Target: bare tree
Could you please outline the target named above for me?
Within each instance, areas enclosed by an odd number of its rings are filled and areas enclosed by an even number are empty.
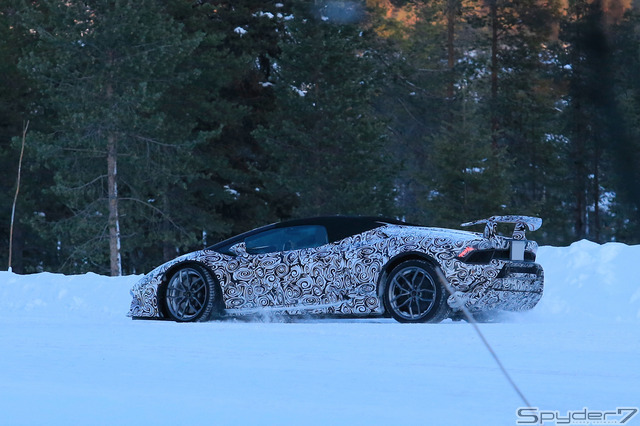
[[[13,240],[13,235],[15,215],[17,200],[20,188],[21,173],[21,169],[24,152],[24,149],[26,141],[26,136],[29,124],[28,119],[23,126],[22,139],[21,151],[19,160],[16,190],[12,206],[12,210],[10,228],[9,250],[8,265],[8,269],[10,273],[12,270],[12,262]]]

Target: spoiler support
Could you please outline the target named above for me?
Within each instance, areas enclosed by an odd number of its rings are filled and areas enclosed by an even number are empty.
[[[461,224],[464,227],[480,224],[485,224],[485,228],[483,234],[484,238],[494,238],[497,234],[497,223],[504,223],[515,224],[514,230],[512,236],[513,240],[526,240],[525,235],[527,230],[534,231],[540,228],[542,224],[542,219],[537,217],[511,215],[506,216],[493,216],[487,219],[482,219]]]

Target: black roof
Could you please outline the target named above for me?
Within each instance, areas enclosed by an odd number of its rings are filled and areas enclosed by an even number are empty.
[[[223,247],[228,247],[241,241],[250,236],[266,230],[296,226],[311,225],[323,225],[326,229],[329,242],[334,242],[384,225],[385,224],[412,225],[408,223],[395,219],[383,217],[365,216],[324,216],[318,217],[288,220],[264,226],[238,235],[213,245],[208,249],[217,250]]]

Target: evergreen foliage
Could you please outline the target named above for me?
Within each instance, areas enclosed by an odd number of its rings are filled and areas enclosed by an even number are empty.
[[[98,0],[86,2],[41,1],[22,13],[23,23],[34,31],[34,40],[20,62],[21,69],[35,81],[42,94],[40,99],[41,121],[46,124],[30,137],[30,142],[42,166],[51,172],[51,186],[43,189],[56,197],[61,205],[51,214],[44,205],[45,221],[53,238],[50,242],[64,260],[60,270],[90,270],[105,272],[100,267],[109,261],[109,245],[113,222],[111,200],[120,201],[117,214],[121,219],[123,253],[133,249],[127,241],[141,234],[142,246],[164,239],[183,246],[192,242],[194,236],[173,220],[170,210],[172,202],[179,204],[172,191],[191,179],[190,152],[198,141],[190,139],[192,123],[178,120],[185,117],[169,116],[162,101],[171,86],[190,76],[176,72],[177,65],[198,46],[199,38],[183,39],[180,26],[154,1],[119,1]],[[170,224],[177,232],[159,231],[157,221]],[[112,178],[119,187],[119,193],[113,194]],[[118,273],[111,261],[111,273]],[[118,164],[107,166],[111,159]]]
[[[337,214],[392,214],[391,162],[385,155],[386,130],[384,121],[375,115],[373,103],[378,92],[380,81],[373,57],[368,50],[371,31],[351,19],[365,19],[364,14],[357,10],[317,7],[304,4],[294,11],[296,18],[287,22],[286,35],[281,44],[281,52],[275,72],[274,82],[278,108],[269,117],[269,124],[255,134],[264,141],[273,165],[271,172],[273,186],[282,192],[294,194],[292,215],[299,216]]]
[[[534,237],[543,244],[567,244],[575,240],[640,242],[640,201],[640,13],[635,5],[623,8],[603,1],[423,0],[394,1],[228,0],[4,0],[0,6],[0,191],[0,244],[8,248],[9,224],[23,124],[30,120],[13,251],[14,270],[119,273],[144,273],[158,263],[265,223],[293,217],[328,214],[386,215],[434,226],[456,226],[461,222],[503,213],[539,215],[546,223]],[[0,250],[0,261],[7,261],[7,250]]]

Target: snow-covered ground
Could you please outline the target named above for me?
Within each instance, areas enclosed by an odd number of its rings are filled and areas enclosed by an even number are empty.
[[[447,321],[440,324],[403,325],[390,320],[304,320],[287,323],[232,320],[193,324],[131,320],[125,316],[130,304],[129,288],[139,277],[110,278],[96,275],[66,276],[47,273],[25,276],[0,271],[0,425],[135,424],[301,424],[514,425],[518,419],[515,412],[523,404],[469,323]],[[532,312],[507,315],[499,322],[478,325],[528,401],[545,412],[615,411],[617,407],[640,407],[640,265],[640,247],[613,243],[602,245],[582,241],[565,248],[541,247],[538,258],[546,273],[545,296]],[[640,413],[624,424],[640,424]],[[610,414],[608,420],[620,420],[623,416]]]

